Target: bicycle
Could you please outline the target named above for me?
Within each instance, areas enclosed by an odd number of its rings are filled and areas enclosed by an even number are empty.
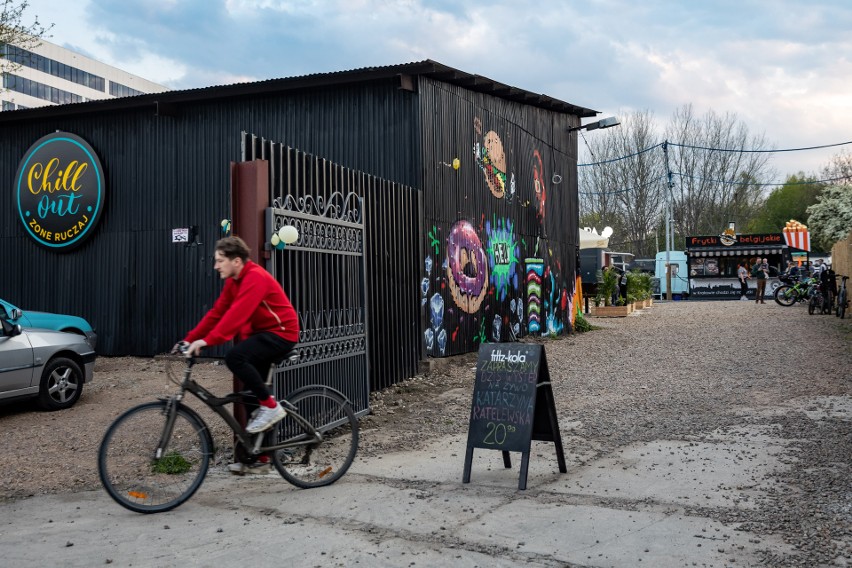
[[[835,311],[835,315],[844,320],[846,311],[849,302],[847,292],[847,286],[846,281],[851,277],[847,276],[842,276],[842,280],[841,287],[836,297],[837,303]]]
[[[791,306],[798,302],[803,302],[809,299],[811,290],[818,281],[812,278],[808,278],[804,280],[798,281],[791,277],[782,275],[779,279],[786,284],[778,287],[774,293],[774,299],[779,305],[786,306]]]
[[[808,289],[809,300],[808,301],[808,312],[810,316],[816,313],[824,314],[829,312],[826,296],[825,287],[824,283],[818,283]]]
[[[141,513],[157,513],[171,510],[188,500],[201,487],[214,453],[214,442],[207,425],[201,416],[181,401],[188,391],[222,418],[236,435],[235,457],[242,463],[254,463],[260,455],[270,453],[272,463],[280,475],[294,486],[305,489],[330,485],[341,478],[352,464],[357,450],[359,435],[358,421],[347,398],[334,388],[318,385],[309,385],[295,390],[279,402],[287,410],[287,416],[269,430],[255,434],[248,434],[224,406],[255,397],[248,391],[234,392],[218,398],[191,378],[195,358],[179,357],[187,362],[182,381],[175,377],[169,363],[165,373],[179,388],[175,394],[127,410],[109,426],[99,447],[98,466],[100,480],[110,497],[127,509]],[[277,364],[269,371],[271,377]]]

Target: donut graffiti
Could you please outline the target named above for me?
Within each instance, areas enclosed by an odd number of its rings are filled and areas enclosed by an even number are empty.
[[[447,261],[446,272],[450,291],[454,301],[460,309],[468,313],[477,313],[487,293],[489,277],[487,259],[479,237],[471,223],[463,219],[455,223],[451,229],[447,243]]]

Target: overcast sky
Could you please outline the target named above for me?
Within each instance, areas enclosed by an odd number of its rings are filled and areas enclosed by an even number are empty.
[[[778,150],[852,142],[852,2],[845,0],[494,0],[78,0],[30,0],[26,16],[54,24],[49,41],[175,89],[189,88],[412,62],[429,59],[520,88],[600,111],[602,117],[632,111],[651,111],[662,129],[675,109],[689,103],[700,116],[712,108],[717,114],[734,113],[756,135],[764,134]],[[780,179],[798,171],[815,172],[845,147],[774,154],[773,162]]]

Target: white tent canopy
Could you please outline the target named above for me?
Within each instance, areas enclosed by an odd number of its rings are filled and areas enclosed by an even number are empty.
[[[613,231],[610,227],[605,227],[599,235],[595,228],[584,227],[579,229],[579,237],[580,249],[586,249],[597,248],[604,249],[608,247],[608,241]]]

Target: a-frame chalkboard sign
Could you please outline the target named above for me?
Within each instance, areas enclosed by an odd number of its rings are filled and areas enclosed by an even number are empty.
[[[502,450],[504,466],[511,469],[510,451],[522,452],[522,458],[518,489],[526,489],[531,444],[532,440],[554,442],[560,472],[567,473],[553,394],[543,346],[523,343],[495,343],[481,345],[479,350],[470,419],[463,478],[464,483],[469,483],[474,448]]]

